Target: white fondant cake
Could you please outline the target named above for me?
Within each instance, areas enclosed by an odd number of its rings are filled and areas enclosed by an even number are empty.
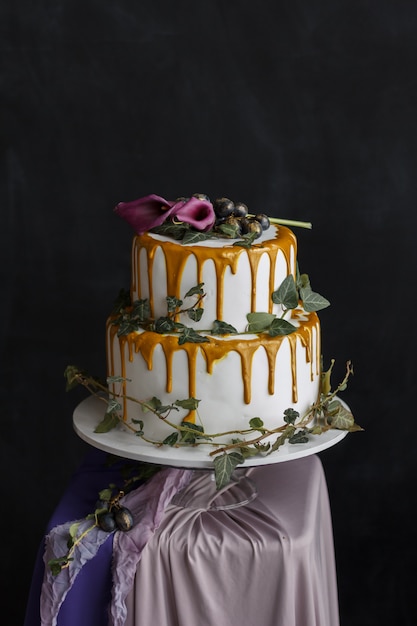
[[[156,398],[165,406],[190,398],[198,399],[198,409],[190,411],[179,406],[169,413],[169,421],[179,424],[184,420],[202,427],[207,435],[248,429],[251,418],[260,417],[267,428],[273,429],[284,424],[284,410],[293,407],[302,417],[319,398],[321,351],[319,319],[315,311],[306,311],[300,301],[290,309],[280,299],[271,297],[290,276],[297,280],[297,244],[294,232],[283,226],[267,225],[261,235],[247,245],[236,245],[243,238],[214,237],[187,243],[153,232],[141,232],[134,236],[132,248],[132,275],[129,305],[118,309],[107,321],[106,353],[110,392],[120,401],[120,413],[125,421],[142,420],[146,439],[162,442],[172,431],[172,426],[149,411],[144,411],[140,403]],[[262,330],[257,333],[258,314],[263,314],[267,320],[284,320],[296,327],[288,335]]]

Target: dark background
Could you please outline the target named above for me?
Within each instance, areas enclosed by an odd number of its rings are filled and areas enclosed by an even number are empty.
[[[344,395],[365,432],[348,435],[343,442],[320,455],[326,472],[332,508],[342,626],[416,625],[414,511],[416,464],[414,383],[416,376],[415,300],[417,167],[417,3],[381,0],[169,1],[148,0],[7,2],[0,2],[1,66],[1,228],[1,433],[2,519],[1,550],[2,612],[6,616],[11,586],[19,596],[10,606],[10,626],[21,624],[35,556],[46,522],[88,447],[72,431],[72,410],[85,395],[80,391],[65,393],[63,372],[67,364],[76,364],[96,374],[105,374],[104,328],[107,315],[120,288],[129,286],[131,229],[112,212],[115,203],[153,193],[172,198],[198,192],[244,200],[252,210],[313,223],[313,231],[298,230],[300,270],[309,274],[314,289],[327,297],[333,305],[321,313],[325,364],[336,358],[335,383],[343,376],[346,359],[352,359],[356,373]]]

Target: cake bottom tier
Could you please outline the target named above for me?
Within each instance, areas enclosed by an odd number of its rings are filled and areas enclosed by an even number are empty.
[[[109,386],[111,394],[118,398],[121,406],[120,413],[125,421],[143,420],[145,436],[151,440],[162,441],[173,432],[172,426],[149,410],[143,411],[141,403],[156,397],[164,407],[191,398],[199,400],[197,411],[192,411],[176,406],[169,414],[168,420],[179,425],[184,419],[202,427],[207,435],[233,431],[239,432],[249,428],[249,421],[256,417],[261,418],[268,429],[278,428],[284,424],[284,411],[290,407],[303,416],[318,399],[320,386],[320,328],[316,313],[303,313],[297,319],[298,329],[290,335],[273,337],[266,334],[252,335],[230,335],[221,338],[210,336],[205,343],[179,343],[177,335],[166,335],[145,331],[134,332],[124,336],[117,336],[117,327],[109,320],[107,328],[107,355],[108,375],[114,381]]]

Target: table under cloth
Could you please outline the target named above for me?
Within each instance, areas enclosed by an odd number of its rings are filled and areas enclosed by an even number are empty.
[[[315,454],[296,460],[251,468],[250,477],[257,489],[257,497],[244,506],[223,510],[181,507],[171,504],[165,509],[161,523],[144,548],[137,568],[133,586],[126,599],[127,611],[125,626],[278,626],[339,626],[336,574],[331,516],[326,482],[321,462]],[[110,566],[112,544],[110,537],[100,548],[95,558],[84,566],[63,604],[58,616],[58,626],[104,626],[107,622],[107,606],[110,600],[111,575]],[[90,512],[99,491],[111,477],[111,470],[103,468],[104,453],[96,451],[74,477],[49,523],[47,528]],[[42,545],[35,566],[24,626],[40,626],[39,600],[43,574]]]

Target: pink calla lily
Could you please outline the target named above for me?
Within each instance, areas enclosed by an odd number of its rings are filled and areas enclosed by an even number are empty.
[[[184,201],[180,201],[172,207],[172,213],[176,218],[177,220],[188,224],[198,230],[202,231],[210,229],[215,224],[215,213],[212,205],[210,201],[201,199],[194,197],[192,197]]]
[[[155,194],[151,194],[142,198],[128,202],[122,202],[118,203],[114,210],[121,217],[127,221],[137,234],[142,234],[154,227],[162,224],[172,213],[172,209],[175,204],[174,202],[170,202]]]
[[[215,213],[211,202],[194,197],[185,200],[173,201],[169,201],[155,194],[151,194],[142,198],[128,202],[122,202],[118,203],[114,210],[117,214],[128,222],[133,228],[137,234],[141,234],[163,223],[170,217],[175,217],[177,221],[186,223],[200,231],[208,230],[215,224]]]

